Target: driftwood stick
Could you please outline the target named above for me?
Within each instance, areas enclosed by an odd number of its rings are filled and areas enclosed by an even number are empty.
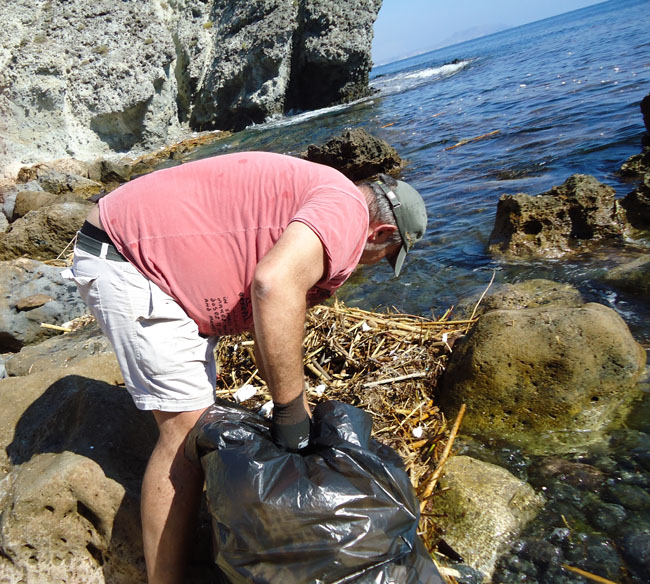
[[[425,377],[427,372],[415,372],[410,374],[409,374],[392,378],[375,381],[364,384],[364,387],[367,388],[389,383],[402,381],[405,380]]]
[[[41,323],[41,328],[45,328],[49,329],[63,332],[68,333],[72,331],[72,329],[67,327],[45,323]]]
[[[426,487],[422,497],[421,510],[423,510],[436,485],[445,463],[449,456],[454,441],[457,434],[466,409],[466,405],[462,404],[453,427],[451,431],[450,436],[439,462]]]
[[[472,138],[462,140],[452,146],[446,147],[444,150],[446,151],[451,150],[466,144],[484,139],[495,135],[501,132],[500,130],[496,130],[491,132]]]
[[[475,320],[475,315],[478,308],[481,302],[486,294],[490,288],[495,278],[496,272],[494,270],[491,279],[489,283],[481,295],[478,301],[475,306],[471,315],[470,320]]]
[[[584,577],[603,584],[617,584],[610,580],[605,578],[586,571],[579,568],[570,566],[566,564],[562,564],[563,568],[578,574]]]

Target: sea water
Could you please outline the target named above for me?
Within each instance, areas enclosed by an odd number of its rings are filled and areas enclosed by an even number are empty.
[[[376,94],[352,104],[288,116],[246,129],[227,140],[191,153],[193,159],[230,151],[257,149],[297,154],[351,127],[361,127],[391,143],[408,163],[402,176],[424,195],[429,213],[429,232],[410,255],[400,279],[393,278],[388,264],[359,269],[338,295],[347,303],[369,309],[392,306],[406,312],[436,316],[483,291],[494,274],[496,284],[543,277],[570,283],[620,313],[643,346],[650,347],[650,300],[611,289],[602,278],[607,269],[640,253],[650,253],[650,238],[642,237],[625,248],[561,260],[507,262],[491,257],[486,249],[500,195],[507,193],[541,194],[576,173],[590,174],[615,189],[619,199],[635,188],[616,172],[627,158],[640,152],[644,128],[639,103],[650,91],[650,0],[615,0],[375,68],[370,79]],[[618,582],[650,582],[650,504],[650,485],[648,399],[626,429],[613,434],[609,449],[576,454],[572,461],[587,463],[602,471],[605,483],[597,495],[561,482],[541,486],[551,502],[546,513],[514,545],[513,552],[501,562],[494,582],[587,582],[583,577],[559,568],[563,561]],[[472,453],[503,464],[523,478],[529,478],[530,456],[515,450],[475,446]],[[485,137],[450,149],[457,143],[481,136]]]

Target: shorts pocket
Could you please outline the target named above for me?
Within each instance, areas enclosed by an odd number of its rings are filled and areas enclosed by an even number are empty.
[[[86,304],[91,310],[94,313],[95,308],[99,309],[99,297],[97,289],[97,275],[89,275],[81,274],[73,269],[66,269],[60,275],[65,279],[74,282],[78,290],[80,295]]]
[[[136,315],[135,330],[138,359],[142,370],[146,375],[160,377],[186,369],[189,361],[206,362],[206,341],[200,337],[197,325],[174,300],[158,288],[155,284],[151,284],[148,310]]]

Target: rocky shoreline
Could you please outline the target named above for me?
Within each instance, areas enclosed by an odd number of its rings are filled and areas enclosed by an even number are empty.
[[[105,2],[76,1],[66,10],[46,2],[35,15],[28,1],[20,0],[10,18],[19,33],[0,54],[5,63],[15,63],[18,54],[27,65],[7,67],[14,94],[0,102],[8,147],[1,152],[0,229],[0,389],[4,405],[0,418],[0,583],[27,580],[122,584],[145,581],[139,521],[139,483],[156,435],[154,421],[136,410],[127,395],[109,343],[90,320],[74,286],[60,277],[70,257],[70,244],[94,200],[127,181],[245,125],[291,109],[320,107],[366,95],[371,31],[380,3],[285,3],[281,12],[268,0],[229,5],[193,0],[180,3],[123,3],[117,16]],[[564,582],[563,562],[577,563],[586,549],[620,567],[625,559],[639,575],[650,574],[650,525],[634,522],[635,513],[650,510],[647,434],[632,435],[621,428],[612,435],[631,456],[620,461],[621,471],[599,448],[638,402],[647,357],[622,319],[612,310],[582,297],[575,288],[538,279],[497,289],[467,310],[480,321],[454,346],[438,397],[450,420],[466,404],[463,432],[474,437],[459,441],[456,455],[447,464],[435,498],[442,544],[462,583],[472,583],[496,573],[502,582],[516,582],[520,574],[547,574],[545,581]],[[542,195],[510,194],[502,196],[488,248],[497,257],[525,261],[531,258],[566,258],[611,246],[623,247],[650,223],[650,94],[640,105],[647,130],[642,151],[620,170],[635,186],[622,200],[591,176],[576,175]],[[398,174],[404,163],[391,147],[356,129],[312,147],[303,156],[337,167],[355,181],[381,171]],[[542,536],[533,530],[536,515],[557,522],[570,500],[586,524],[605,535],[572,541],[570,528]],[[607,274],[608,282],[639,295],[649,294],[649,253]],[[206,514],[193,556],[191,583],[213,581]],[[488,456],[479,441],[509,445]],[[131,22],[134,33],[114,34],[117,22]],[[90,162],[69,158],[82,153],[95,159]],[[587,449],[591,456],[570,458]]]
[[[10,582],[30,575],[49,580],[60,578],[70,582],[144,582],[138,515],[139,481],[155,437],[155,426],[132,406],[125,392],[115,388],[123,383],[110,346],[95,324],[84,321],[85,308],[73,288],[59,276],[71,250],[66,248],[96,196],[205,140],[219,139],[219,135],[207,134],[189,144],[180,144],[147,158],[88,164],[67,160],[25,167],[4,198],[4,213],[9,229],[0,235],[2,297],[0,343],[2,358],[0,388],[6,406],[0,417],[0,439],[5,447],[0,494],[2,547],[0,575]],[[513,444],[539,459],[539,471],[520,477],[459,442],[459,455],[447,463],[435,501],[443,543],[463,560],[454,567],[463,583],[512,569],[520,555],[507,547],[538,514],[548,513],[548,500],[521,478],[537,481],[556,472],[548,466],[555,457],[601,443],[611,425],[620,421],[639,399],[638,382],[644,373],[645,354],[623,321],[609,308],[589,302],[570,286],[535,280],[494,290],[474,310],[480,321],[454,346],[440,390],[440,402],[448,417],[453,417],[462,401],[469,408],[463,431],[489,441],[496,439]],[[304,156],[330,163],[357,180],[382,170],[398,174],[404,163],[391,147],[358,129],[308,149]],[[204,522],[192,567],[194,582],[211,581],[209,526]],[[580,185],[605,193],[605,209],[611,204],[607,187],[594,185],[590,177],[577,178],[577,204],[562,190],[564,205],[581,204]],[[581,252],[584,241],[565,240],[561,247],[567,253]],[[628,531],[625,540],[643,546],[645,530]],[[568,467],[562,476],[581,476],[582,467]],[[594,237],[589,246],[612,244],[607,238]],[[551,238],[538,238],[540,254]],[[599,472],[597,465],[585,469],[586,474]],[[603,215],[594,207],[588,218]],[[55,328],[75,329],[63,335]],[[543,202],[541,210],[554,207]]]

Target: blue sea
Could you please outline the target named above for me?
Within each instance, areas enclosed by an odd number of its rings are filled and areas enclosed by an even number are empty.
[[[228,151],[257,149],[297,154],[351,127],[361,127],[391,143],[408,163],[402,175],[424,195],[431,223],[426,237],[411,253],[402,276],[395,280],[387,264],[358,270],[339,295],[346,303],[369,309],[393,306],[404,312],[436,316],[485,290],[494,273],[496,285],[540,276],[571,283],[618,311],[647,350],[650,345],[650,299],[625,295],[602,282],[608,268],[650,251],[650,235],[629,243],[627,247],[564,260],[509,263],[492,258],[486,251],[499,197],[505,193],[541,194],[576,173],[590,174],[614,188],[620,198],[635,188],[616,173],[627,158],[640,152],[644,128],[639,103],[650,91],[650,0],[612,0],[594,6],[375,68],[370,79],[376,94],[352,104],[284,117],[247,129],[220,143],[191,153],[193,159]],[[611,450],[585,453],[572,460],[591,464],[602,470],[611,484],[623,483],[646,493],[633,503],[597,497],[564,484],[547,486],[547,493],[559,513],[547,512],[515,546],[495,575],[494,582],[586,582],[590,580],[557,567],[564,561],[617,582],[650,583],[650,465],[647,458],[650,447],[650,408],[647,399],[628,428],[612,436]],[[482,454],[526,478],[530,457],[514,450],[502,449]],[[484,139],[447,149],[461,141],[488,134]],[[599,523],[590,518],[595,513],[601,518]]]

